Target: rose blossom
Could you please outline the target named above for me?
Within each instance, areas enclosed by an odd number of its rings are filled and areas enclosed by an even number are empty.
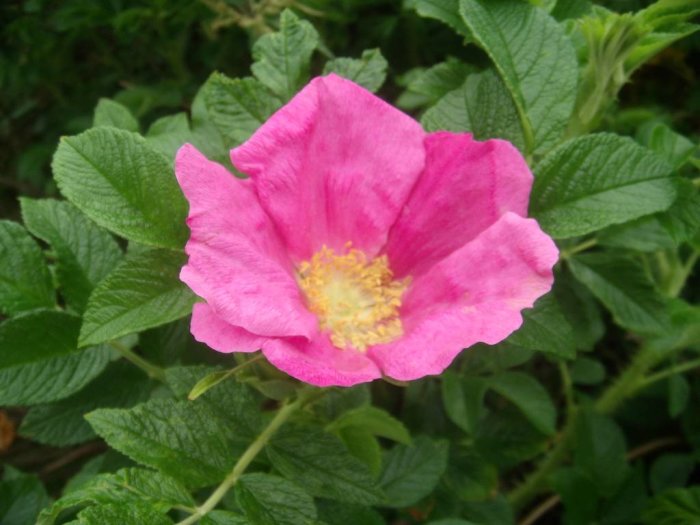
[[[442,372],[462,349],[478,342],[496,344],[522,325],[521,311],[550,289],[558,253],[553,242],[526,213],[533,177],[519,151],[504,140],[475,141],[469,133],[425,133],[417,122],[352,82],[333,75],[315,78],[245,143],[231,151],[233,165],[251,178],[240,180],[188,144],[178,150],[176,176],[190,204],[188,223],[192,233],[185,249],[189,257],[180,278],[205,301],[194,306],[191,328],[194,338],[221,352],[262,352],[273,365],[299,379],[318,386],[348,386],[386,376],[399,380],[410,380]]]

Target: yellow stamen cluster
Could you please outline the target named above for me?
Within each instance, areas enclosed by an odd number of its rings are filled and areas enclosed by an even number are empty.
[[[345,255],[337,255],[334,250],[325,246],[313,255],[311,259],[300,264],[298,270],[298,283],[306,298],[308,308],[318,316],[321,329],[330,332],[331,342],[338,348],[352,348],[363,351],[369,346],[390,342],[403,334],[402,324],[398,314],[402,295],[408,286],[409,279],[393,280],[393,274],[389,267],[386,255],[369,260],[362,251],[350,248],[348,243]]]

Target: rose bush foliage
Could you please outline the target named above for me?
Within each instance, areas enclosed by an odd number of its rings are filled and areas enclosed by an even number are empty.
[[[53,178],[64,199],[21,198],[22,222],[0,220],[0,404],[22,417],[17,433],[43,450],[61,446],[60,462],[28,470],[12,447],[0,486],[1,523],[154,524],[323,524],[694,523],[700,518],[697,487],[692,487],[700,438],[697,378],[700,316],[693,273],[700,248],[700,205],[696,143],[655,117],[634,118],[615,105],[619,92],[636,71],[665,48],[695,32],[696,1],[664,0],[625,14],[583,0],[413,0],[402,5],[417,24],[457,40],[465,53],[407,72],[373,48],[355,57],[333,57],[323,16],[341,16],[325,3],[245,14],[253,42],[251,76],[236,79],[214,72],[195,96],[188,112],[160,117],[140,135],[140,123],[127,107],[110,99],[99,101],[92,129],[61,139],[52,161]],[[339,317],[337,297],[365,302],[371,291],[385,309],[354,311],[351,326]],[[0,435],[12,437],[13,420],[0,419]],[[374,283],[356,293],[360,273]],[[69,480],[49,476],[67,465]]]

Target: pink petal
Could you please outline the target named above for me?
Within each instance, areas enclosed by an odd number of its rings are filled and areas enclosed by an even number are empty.
[[[190,259],[179,276],[195,293],[204,298],[222,320],[258,335],[279,336],[310,336],[317,331],[317,318],[305,308],[293,275],[293,270],[273,225],[260,206],[250,181],[236,179],[222,166],[207,159],[191,145],[185,145],[178,152],[176,160],[176,175],[190,206],[188,224],[192,232],[185,249]]]
[[[522,324],[521,310],[532,306],[534,301],[550,289],[553,281],[552,267],[557,262],[558,251],[552,240],[541,231],[536,221],[508,212],[494,224],[470,242],[447,257],[416,279],[407,292],[401,312],[405,335],[394,342],[370,348],[367,354],[378,363],[384,374],[399,380],[412,380],[428,375],[441,373],[461,350],[478,342],[494,344],[503,340]]]
[[[251,175],[262,205],[275,222],[294,261],[306,260],[324,244],[339,251],[348,241],[372,257],[385,245],[388,233],[424,165],[423,131],[418,123],[354,83],[332,74],[314,79],[284,107],[275,114],[245,143],[231,152],[231,160],[238,170]]]
[[[341,350],[332,345],[327,334],[319,333],[316,338],[310,341],[300,338],[280,338],[268,339],[263,345],[263,353],[270,362],[279,369],[300,380],[310,384],[323,387],[328,386],[350,386],[380,378],[381,374],[375,363],[364,354],[354,350]]]
[[[396,276],[418,275],[477,236],[506,212],[510,211],[525,217],[533,177],[524,159],[515,147],[503,140],[474,141],[470,134],[439,132],[428,135],[425,140],[426,156],[426,168],[412,192],[404,209],[390,233],[386,251]]]
[[[223,353],[240,352],[254,352],[260,349],[264,338],[251,333],[239,327],[233,326],[217,316],[213,309],[205,303],[196,303],[193,309],[191,324],[191,332],[195,339],[215,350]]]

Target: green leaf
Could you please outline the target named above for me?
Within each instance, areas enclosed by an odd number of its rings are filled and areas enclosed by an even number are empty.
[[[78,516],[77,525],[172,525],[174,522],[164,515],[158,512],[148,505],[141,503],[133,503],[127,506],[120,503],[90,507],[80,512]]]
[[[697,525],[700,520],[700,486],[687,488],[670,490],[652,499],[647,506],[642,516],[643,522],[647,525]]]
[[[426,111],[421,121],[427,131],[445,130],[458,132],[469,131],[473,133],[476,139],[503,138],[515,144],[520,150],[524,150],[525,144],[517,109],[503,82],[492,69],[483,72],[469,75],[462,86],[448,93],[433,106]]]
[[[223,134],[214,123],[214,115],[208,110],[206,99],[210,84],[208,80],[200,88],[196,94],[191,107],[191,113],[192,143],[208,158],[214,160],[227,167],[230,167],[229,148]],[[210,79],[218,74],[214,73]]]
[[[325,394],[318,402],[314,404],[314,409],[319,413],[327,420],[335,420],[347,411],[367,405],[371,403],[371,396],[368,388],[366,384],[362,384],[353,387],[340,389],[332,389]]]
[[[80,346],[95,344],[115,339],[125,335],[164,324],[190,314],[196,297],[179,279],[179,272],[186,259],[186,255],[165,250],[151,250],[142,253],[128,254],[113,272],[96,287],[88,302],[80,335]]]
[[[700,232],[700,190],[691,181],[684,179],[678,180],[678,197],[671,207],[665,212],[657,215],[659,221],[667,230],[676,243],[686,242],[697,236]]]
[[[259,38],[253,46],[252,51],[254,62],[251,67],[252,72],[262,83],[283,100],[289,100],[307,81],[311,55],[319,43],[319,36],[312,24],[304,20],[300,20],[290,9],[286,9],[281,13],[279,31],[274,33],[269,33]]]
[[[35,200],[21,197],[20,202],[24,223],[31,233],[49,244],[56,254],[56,277],[68,304],[78,312],[84,311],[89,295],[98,282],[111,272],[122,256],[121,250],[113,237],[88,219],[68,202],[49,199]]]
[[[628,473],[618,489],[609,499],[603,501],[599,508],[598,512],[599,516],[603,518],[601,521],[606,524],[632,523],[637,522],[648,500],[648,489],[645,480],[645,470],[641,464],[632,469],[628,469]]]
[[[678,169],[686,163],[693,155],[699,147],[687,138],[673,131],[669,126],[657,121],[648,123],[640,128],[637,133],[637,140],[643,145],[647,147],[662,157],[673,166],[674,169]]]
[[[335,73],[360,85],[373,92],[378,91],[385,81],[388,64],[386,60],[382,55],[379,49],[370,49],[364,51],[360,59],[346,58],[336,58],[327,62],[323,71],[324,74]]]
[[[103,348],[91,348],[79,351],[77,345],[77,337],[80,325],[80,318],[68,313],[57,311],[43,311],[37,310],[6,320],[0,324],[0,405],[25,405],[53,401],[67,397],[80,389],[104,369],[110,358],[109,351]]]
[[[559,267],[556,272],[553,290],[560,308],[572,329],[577,350],[590,351],[605,333],[606,328],[603,321],[600,306],[586,287],[576,280],[568,269]]]
[[[80,488],[66,494],[42,512],[37,525],[52,525],[63,511],[77,506],[94,505],[108,505],[112,504],[126,506],[146,504],[159,512],[166,512],[174,506],[195,507],[195,503],[188,491],[174,479],[159,472],[138,468],[126,468],[114,473],[96,475]]]
[[[565,130],[574,107],[577,92],[578,67],[573,45],[562,27],[544,11],[526,3],[507,0],[460,0],[460,14],[476,41],[490,56],[512,96],[520,116],[526,151],[544,152],[556,144]]]
[[[385,525],[385,522],[381,515],[374,510],[365,506],[348,504],[327,500],[318,500],[317,505],[320,519],[327,525],[346,525],[350,524],[367,525]]]
[[[236,485],[236,500],[245,513],[250,522],[259,525],[306,525],[315,521],[317,514],[312,497],[297,485],[280,477],[262,473],[254,473],[243,475]]]
[[[430,521],[425,525],[478,525],[472,521],[469,521],[456,518],[447,518],[443,520]]]
[[[583,235],[613,224],[618,224],[667,209],[673,202],[676,196],[674,180],[670,178],[671,168],[665,161],[649,150],[640,146],[630,139],[607,133],[601,133],[573,139],[563,144],[550,153],[536,168],[531,204],[533,217],[537,218],[542,228],[555,238],[562,238]]]
[[[229,380],[214,386],[195,401],[189,404],[205,406],[232,427],[236,429],[236,435],[251,440],[256,437],[262,430],[264,419],[261,409],[261,400],[249,387],[233,380]],[[166,381],[175,394],[182,399],[186,399],[193,386],[203,377],[212,372],[213,368],[204,366],[171,367],[166,370]],[[241,446],[247,445],[247,440],[242,442]]]
[[[406,507],[415,503],[432,492],[447,468],[448,452],[448,444],[444,441],[434,441],[424,436],[416,437],[412,445],[397,445],[386,454],[384,464],[384,469],[380,477],[380,486],[386,495],[386,500],[381,504],[391,507]]]
[[[279,101],[267,90],[263,84],[254,78],[232,79],[220,73],[213,73],[207,81],[204,87],[204,96],[209,118],[224,139],[225,147],[230,148],[247,140],[272,114],[280,105]]]
[[[498,471],[495,466],[489,463],[472,448],[459,448],[451,451],[447,472],[445,476],[445,484],[456,497],[463,501],[482,501],[488,498],[498,490]]]
[[[571,378],[574,383],[584,385],[594,385],[602,383],[606,376],[606,371],[604,366],[599,361],[585,357],[579,357],[572,365],[570,371]]]
[[[40,248],[21,225],[10,221],[1,220],[0,225],[0,314],[12,315],[24,311],[45,307],[53,307],[55,303],[55,296],[49,271]]]
[[[344,412],[340,417],[327,426],[326,430],[334,432],[351,427],[359,427],[368,431],[377,436],[387,438],[402,443],[409,444],[411,440],[410,434],[402,422],[392,416],[387,412],[381,409],[369,405],[357,408]]]
[[[190,129],[189,121],[186,113],[176,113],[178,114],[162,117],[151,124],[146,135],[146,140],[151,147],[165,155],[170,159],[174,159],[177,151],[183,144],[194,141],[194,137]]]
[[[561,498],[564,509],[565,523],[573,525],[588,525],[595,522],[598,514],[599,498],[595,483],[577,468],[563,467],[555,471],[551,478],[551,483],[554,490]]]
[[[346,447],[334,436],[312,426],[286,427],[272,438],[267,447],[267,453],[273,465],[282,475],[304,487],[309,494],[351,503],[374,504],[382,500],[382,495],[368,467],[350,454]]]
[[[643,252],[654,252],[659,250],[674,249],[676,244],[668,229],[663,226],[658,214],[639,218],[630,222],[611,226],[598,233],[597,238],[600,245],[618,248],[623,248]]]
[[[609,309],[617,323],[626,328],[644,334],[663,334],[669,330],[670,324],[666,302],[655,289],[642,268],[632,259],[604,253],[578,255],[568,260],[570,269],[576,278],[588,287],[595,296]]]
[[[0,522],[4,525],[34,525],[40,510],[48,504],[50,500],[46,491],[38,477],[34,475],[24,474],[5,464],[4,480],[0,481]]]
[[[475,441],[476,451],[488,461],[505,470],[515,466],[544,452],[549,442],[548,438],[534,427],[521,411],[513,406],[509,405],[499,410],[491,412],[481,421],[476,430]]]
[[[154,399],[130,409],[99,409],[88,414],[86,418],[95,431],[113,448],[142,464],[159,469],[189,487],[200,487],[214,484],[222,480],[231,469],[241,448],[233,440],[234,429],[205,405],[167,399]]]
[[[575,466],[589,478],[596,486],[599,494],[603,496],[612,496],[629,472],[625,457],[626,449],[624,437],[621,430],[613,420],[589,410],[585,410],[580,412],[576,422],[574,456]]]
[[[122,361],[113,363],[99,376],[79,392],[58,402],[31,407],[23,419],[19,431],[22,436],[43,444],[55,446],[67,446],[82,443],[94,438],[95,434],[84,418],[85,414],[97,408],[127,407],[146,400],[153,386],[153,382],[138,369],[129,363]]]
[[[448,417],[460,428],[470,434],[474,433],[480,418],[484,411],[483,400],[489,384],[483,378],[461,377],[453,372],[448,371],[443,373],[441,382],[443,403]]]
[[[465,517],[475,523],[482,525],[515,525],[515,518],[513,510],[508,501],[503,495],[497,495],[491,499],[484,501],[465,503],[462,507],[462,512]]]
[[[469,74],[475,72],[475,68],[453,57],[448,57],[446,61],[416,73],[407,83],[407,89],[397,100],[397,106],[407,109],[413,109],[430,104],[434,104],[448,93],[461,87]],[[511,106],[513,101],[509,99]]]
[[[238,514],[232,512],[220,510],[217,510],[210,512],[199,521],[200,525],[251,525],[251,523],[244,517]]]
[[[692,454],[664,454],[656,459],[651,466],[649,473],[649,486],[654,494],[660,494],[669,489],[682,488],[687,485],[690,477],[694,470],[697,461]]]
[[[439,20],[452,28],[458,33],[466,37],[470,37],[470,32],[459,13],[459,0],[413,0],[412,5],[419,15],[423,17]]]
[[[337,431],[336,432],[347,448],[350,453],[365,464],[374,476],[378,475],[381,471],[382,457],[382,452],[381,447],[377,438],[373,433],[360,426],[348,426]]]
[[[52,166],[56,181],[62,193],[83,212],[100,225],[128,239],[153,246],[179,249],[184,245],[188,234],[186,226],[187,205],[175,179],[171,165],[166,157],[152,149],[142,137],[130,132],[107,127],[91,129],[77,136],[63,138],[54,156]]]
[[[508,338],[508,342],[528,349],[544,352],[558,358],[570,359],[576,356],[576,342],[571,325],[563,314],[555,294],[549,293],[537,300],[533,307],[523,311],[523,326]]]
[[[533,377],[521,372],[505,372],[492,378],[489,383],[490,388],[515,404],[536,429],[545,434],[550,435],[555,432],[556,420],[556,410],[550,396],[544,387]]]
[[[676,418],[684,412],[688,404],[690,393],[690,386],[685,377],[679,374],[677,374],[670,377],[668,383],[668,408],[669,414],[672,418]]]
[[[98,102],[94,113],[93,126],[98,127],[109,126],[133,132],[139,132],[139,125],[137,120],[131,113],[127,107],[119,103],[109,99],[101,98]]]

